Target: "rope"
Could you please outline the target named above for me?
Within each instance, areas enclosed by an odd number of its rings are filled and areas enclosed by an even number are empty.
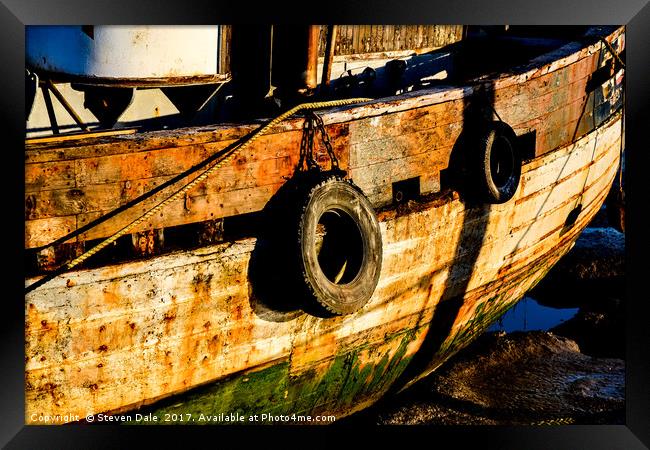
[[[499,121],[503,122],[503,121],[496,110],[494,106],[490,103],[488,103],[488,105],[494,113]]]
[[[602,41],[607,49],[618,62],[620,64],[622,68],[625,68],[625,63],[624,63],[619,55],[613,47],[611,43],[607,41],[604,37],[600,36],[598,40]]]
[[[265,125],[254,131],[248,140],[232,150],[221,159],[193,180],[142,215],[91,249],[69,262],[63,265],[56,271],[44,277],[26,288],[27,293],[51,280],[64,271],[71,269],[83,262],[120,238],[155,214],[164,207],[180,198],[188,191],[203,181],[211,174],[228,162],[238,153],[252,144],[270,129],[301,110],[313,110],[331,107],[344,106],[373,100],[369,98],[354,98],[330,101],[306,103],[298,105],[278,116]]]
[[[534,422],[530,425],[568,425],[575,424],[576,422],[575,418],[570,417],[566,417],[564,418],[552,418],[543,420],[536,422]]]
[[[622,97],[621,130],[620,142],[619,155],[619,194],[622,201],[625,195],[623,185],[623,180],[624,146],[625,124],[625,91],[623,91]]]
[[[624,195],[623,182],[623,137],[624,129],[625,107],[625,94],[623,93],[622,105],[622,109],[620,150],[619,173],[619,194],[622,199]],[[613,47],[611,43],[604,38],[605,37],[600,36],[599,39],[610,53],[613,56],[623,69],[627,68],[625,64],[620,56]]]

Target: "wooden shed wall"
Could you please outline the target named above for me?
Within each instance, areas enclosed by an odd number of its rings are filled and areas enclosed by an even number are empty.
[[[335,55],[347,55],[369,53],[380,53],[416,49],[438,48],[462,40],[463,25],[339,25],[335,46]],[[327,26],[321,26],[319,49],[319,56],[324,56],[327,36]]]

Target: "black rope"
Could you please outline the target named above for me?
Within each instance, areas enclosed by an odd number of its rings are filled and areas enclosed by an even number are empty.
[[[620,56],[615,50],[610,42],[607,41],[604,37],[600,36],[598,40],[602,41],[607,49],[621,66],[622,68],[626,67],[624,62]]]

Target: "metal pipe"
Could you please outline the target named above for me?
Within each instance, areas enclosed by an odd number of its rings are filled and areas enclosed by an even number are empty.
[[[50,122],[52,128],[53,134],[59,134],[60,132],[53,107],[52,101],[50,96],[48,87],[45,85],[41,85],[41,87],[45,102],[48,115]]]
[[[331,70],[333,62],[333,58],[335,49],[335,45],[337,34],[337,25],[328,25],[328,33],[326,46],[324,58],[324,62],[321,80],[321,86],[322,90],[327,90],[330,84]]]
[[[309,89],[314,89],[317,85],[318,49],[319,44],[320,26],[316,25],[309,26],[307,49],[307,63],[306,72],[305,87]]]
[[[46,80],[46,87],[51,90],[54,95],[57,99],[62,105],[77,124],[82,130],[87,131],[89,130],[87,125],[84,123],[71,106],[50,80]]]

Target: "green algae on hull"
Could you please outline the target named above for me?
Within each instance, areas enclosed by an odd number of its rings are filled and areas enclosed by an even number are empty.
[[[414,355],[406,355],[409,344],[428,331],[430,324],[388,336],[381,344],[359,346],[348,352],[337,355],[324,373],[311,368],[295,376],[290,374],[290,361],[286,360],[260,370],[240,374],[191,391],[145,408],[129,415],[134,419],[126,424],[245,424],[302,423],[308,415],[311,421],[315,415],[326,414],[337,418],[349,415],[373,403],[389,390],[411,363]],[[414,377],[408,385],[427,375],[465,347],[509,309],[517,303],[520,296],[509,298],[512,294],[507,290],[498,293],[478,305],[470,320],[443,341],[439,348],[430,358],[426,368]],[[530,273],[523,283],[532,288],[543,278],[553,265],[555,258],[550,258]],[[377,353],[385,345],[396,350],[386,352],[379,358],[370,359],[378,362],[362,362],[361,355]],[[145,420],[152,415],[159,421]],[[568,248],[555,255],[558,259]]]
[[[274,424],[282,417],[281,423],[296,423],[306,416],[314,417],[321,414],[343,417],[375,401],[389,388],[410,362],[411,356],[406,355],[408,346],[425,327],[391,335],[381,346],[391,343],[395,351],[385,353],[376,364],[362,363],[361,354],[376,351],[369,345],[356,347],[353,351],[336,356],[326,371],[320,375],[315,369],[307,370],[297,376],[290,376],[290,361],[284,361],[260,370],[238,375],[215,383],[131,413],[132,420],[124,424]],[[157,421],[144,420],[152,416],[158,417]]]

